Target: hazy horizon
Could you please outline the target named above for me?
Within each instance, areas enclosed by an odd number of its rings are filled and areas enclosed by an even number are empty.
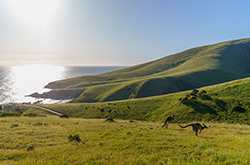
[[[0,41],[0,66],[13,66],[39,64],[46,64],[64,66],[131,66],[151,61],[189,49],[194,47],[212,44],[235,39],[248,38],[250,35],[248,28],[250,24],[248,20],[250,2],[246,0],[238,1],[217,1],[213,0],[208,2],[195,0],[193,1],[185,1],[181,0],[173,1],[158,0],[160,1],[142,0],[109,0],[103,1],[89,0],[4,0],[0,2],[0,32],[1,36]]]

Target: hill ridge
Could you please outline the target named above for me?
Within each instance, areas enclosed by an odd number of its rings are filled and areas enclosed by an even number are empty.
[[[57,96],[57,93],[62,96],[70,90],[71,92],[71,97],[74,98],[73,102],[92,102],[120,100],[160,95],[198,88],[206,86],[248,77],[250,76],[250,38],[248,38],[222,42],[220,43],[192,48],[184,51],[142,64],[118,70],[93,76],[85,76],[48,83],[46,87],[52,89],[50,92],[37,95],[35,97],[50,97]],[[64,97],[70,98],[68,94]]]

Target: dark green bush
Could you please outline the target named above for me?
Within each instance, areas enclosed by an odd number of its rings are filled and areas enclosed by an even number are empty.
[[[204,90],[200,90],[197,95],[200,97],[201,96],[205,93],[208,93]]]
[[[78,133],[73,134],[75,135],[69,134],[68,136],[68,140],[71,141],[75,141],[80,142],[81,141],[80,137]]]
[[[22,114],[18,112],[0,112],[0,117],[6,117],[17,116],[21,116]]]
[[[12,124],[10,128],[18,127],[18,124]]]
[[[190,94],[191,95],[197,96],[197,93],[200,91],[195,89],[193,90],[192,91]]]
[[[60,114],[60,118],[68,118],[70,117],[66,114],[62,114],[61,116]]]
[[[40,126],[44,124],[40,122],[39,122],[37,122],[32,125],[36,126]]]
[[[39,115],[35,113],[23,113],[23,116],[36,117]]]
[[[194,101],[198,99],[193,95],[191,95],[188,100],[190,101]]]
[[[184,102],[188,101],[188,98],[186,97],[182,97],[177,100]]]
[[[68,140],[71,141],[75,140],[74,139],[73,135],[71,134],[68,135]]]

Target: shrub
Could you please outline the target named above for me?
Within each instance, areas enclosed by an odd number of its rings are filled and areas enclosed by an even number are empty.
[[[204,90],[200,90],[198,93],[199,98],[200,97],[205,93],[208,93]]]
[[[179,98],[178,100],[182,102],[196,101],[197,99],[195,95],[190,95],[192,96],[187,95],[189,96]]]
[[[22,114],[18,112],[0,112],[0,117],[6,117],[17,116],[21,116]]]
[[[184,102],[188,101],[188,98],[186,97],[182,97],[177,100]]]
[[[12,124],[10,128],[18,127],[18,124]]]
[[[198,99],[193,95],[191,96],[190,96],[188,100],[190,101],[194,101]]]
[[[113,122],[114,122],[114,119],[112,118],[109,118],[104,121]]]
[[[191,90],[193,91],[189,94],[192,95],[196,96],[199,91],[200,90],[193,89],[195,90]]]
[[[71,141],[75,140],[74,139],[73,135],[71,134],[68,135],[68,140]]]
[[[36,126],[40,126],[44,124],[40,122],[39,122],[37,122],[32,125]]]
[[[79,134],[75,133],[77,134],[74,134],[74,140],[78,142],[82,141],[81,140]]]
[[[23,113],[23,116],[36,117],[39,115],[35,113]]]
[[[73,134],[75,135],[69,134],[68,136],[68,140],[71,141],[75,141],[80,142],[81,141],[80,137],[78,133]]]
[[[60,114],[60,118],[68,118],[70,117],[66,114],[62,114],[61,116]]]

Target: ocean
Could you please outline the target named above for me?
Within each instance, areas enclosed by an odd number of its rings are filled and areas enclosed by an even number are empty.
[[[38,100],[42,100],[46,104],[59,102],[58,100],[44,99],[37,99],[30,97],[25,97],[35,92],[41,93],[44,92],[49,91],[49,89],[44,88],[49,82],[66,79],[76,77],[87,75],[95,75],[116,70],[121,69],[126,67],[122,66],[61,66],[39,65],[29,65],[25,66],[18,66],[4,67],[0,67],[0,104],[11,103],[17,103],[30,102],[32,103]]]

